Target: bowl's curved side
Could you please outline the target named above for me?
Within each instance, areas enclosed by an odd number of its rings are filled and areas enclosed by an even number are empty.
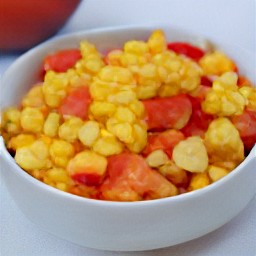
[[[255,194],[256,190],[255,182],[256,178],[255,168],[256,164],[256,145],[244,162],[231,173],[219,181],[203,189],[175,197],[151,201],[128,203],[108,202],[86,199],[62,192],[36,180],[21,169],[7,151],[1,138],[0,141],[0,153],[1,175],[9,192],[21,210],[30,220],[49,232],[57,236],[80,245],[99,249],[129,251],[154,249],[169,246],[187,241],[201,236],[220,227],[231,219],[242,210]],[[76,46],[81,39],[87,39],[98,45],[104,45],[104,49],[115,46],[119,46],[125,41],[131,39],[145,39],[154,28],[150,27],[142,28],[131,28],[107,29],[75,34],[50,41],[30,51],[13,64],[2,78],[0,106],[4,107],[19,102],[23,94],[36,79],[36,73],[39,69],[44,55],[57,49]],[[238,55],[234,55],[239,59],[238,63],[251,70],[246,56],[240,59]],[[180,40],[182,33],[178,33],[176,38],[172,35],[173,40]],[[175,33],[175,29],[165,30],[168,34]]]

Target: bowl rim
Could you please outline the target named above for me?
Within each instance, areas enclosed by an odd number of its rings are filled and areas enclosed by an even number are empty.
[[[254,160],[256,161],[256,143],[247,157],[233,170],[229,174],[217,181],[208,185],[205,187],[194,191],[188,192],[174,196],[151,200],[135,201],[131,202],[113,201],[94,199],[83,197],[59,190],[59,189],[52,187],[43,182],[36,179],[20,167],[15,161],[6,148],[3,137],[0,134],[0,160],[6,160],[11,166],[10,171],[15,172],[15,175],[18,175],[34,186],[38,186],[42,190],[46,190],[46,192],[52,193],[59,197],[65,199],[88,204],[99,207],[107,207],[111,206],[121,208],[141,207],[150,206],[158,206],[166,203],[170,204],[173,202],[190,200],[195,199],[223,186],[232,179],[241,174],[245,165]],[[111,32],[118,33],[119,31],[140,30],[151,32],[155,29],[162,29],[164,30],[171,29],[192,38],[203,39],[200,35],[198,36],[176,26],[174,27],[164,24],[155,24],[153,25],[134,25],[106,27],[79,31],[62,35],[58,35],[43,42],[24,53],[13,62],[0,78],[0,84],[2,84],[3,80],[11,74],[13,69],[22,62],[24,58],[28,58],[36,52],[36,51],[69,38],[98,34],[104,32]],[[238,46],[234,46],[237,48],[242,48]]]

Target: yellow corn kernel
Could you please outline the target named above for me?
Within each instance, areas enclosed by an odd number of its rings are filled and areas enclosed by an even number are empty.
[[[1,123],[1,126],[7,133],[12,134],[16,134],[20,132],[21,131],[21,127],[20,122],[21,113],[17,108],[11,107],[6,109],[3,112]]]
[[[121,50],[113,50],[109,52],[106,59],[108,64],[114,66],[121,66],[121,58],[123,55],[123,51]]]
[[[102,68],[98,74],[99,78],[103,81],[108,82],[113,82],[123,84],[128,84],[133,83],[133,76],[130,70],[126,68],[114,66],[106,66]]]
[[[166,163],[158,168],[159,172],[175,185],[185,185],[188,179],[187,172],[183,169],[179,168],[173,161],[167,161]]]
[[[25,97],[23,98],[22,102],[22,106],[25,107],[41,107],[45,105],[43,92],[42,89],[42,84],[38,84],[38,85],[33,86],[29,91]]]
[[[80,87],[84,87],[86,85],[90,84],[91,80],[91,75],[87,73],[79,72],[80,71],[75,69],[71,68],[66,71],[66,75],[68,79],[69,83],[69,86],[72,87],[76,88]]]
[[[166,41],[164,33],[162,30],[155,30],[150,36],[148,40],[148,45],[149,49],[152,54],[156,54],[164,51],[165,49],[166,51]]]
[[[199,136],[192,136],[180,142],[174,147],[173,152],[173,159],[176,165],[181,168],[191,172],[204,172],[206,169],[208,165],[208,157],[206,149],[202,140]]]
[[[212,165],[210,165],[207,170],[208,172],[208,174],[212,182],[214,182],[222,178],[228,174],[229,173],[228,170],[227,170],[223,168]]]
[[[38,133],[42,131],[44,123],[44,117],[40,109],[36,108],[27,107],[22,110],[20,118],[21,124],[21,126],[24,130],[25,131],[29,132]]]
[[[49,155],[49,149],[47,144],[40,140],[36,140],[36,141],[29,145],[25,147],[18,148],[15,155],[15,159],[19,166],[27,171],[31,171],[35,169],[42,169],[49,168],[51,164],[50,162]]]
[[[159,167],[165,164],[169,159],[167,154],[161,149],[157,150],[156,150],[152,152],[147,156],[146,161],[149,166],[154,168]]]
[[[233,61],[230,59],[223,53],[219,51],[215,51],[205,55],[200,59],[199,63],[203,70],[204,74],[209,75],[221,75],[226,72],[235,70],[235,66]]]
[[[210,184],[210,180],[207,173],[206,172],[204,173],[198,173],[196,174],[194,173],[191,179],[188,189],[189,191],[193,191],[205,187]]]
[[[67,168],[68,171],[70,175],[75,175],[73,174],[84,172],[95,173],[101,176],[105,174],[107,166],[107,160],[105,157],[98,154],[94,152],[87,150],[85,150],[75,155],[75,157],[71,159]]]
[[[12,137],[8,143],[8,148],[10,148],[14,150],[17,150],[19,148],[28,146],[33,143],[36,139],[34,135],[26,134],[19,134],[18,136]]]
[[[119,108],[118,106],[114,115],[114,119],[115,118],[120,122],[126,122],[131,123],[135,122],[136,118],[135,114],[128,108],[126,107],[119,106]]]
[[[138,66],[140,63],[139,57],[134,54],[129,53],[125,52],[121,54],[119,58],[120,64],[120,66],[129,67],[131,67]],[[145,61],[144,62],[145,64]]]
[[[52,181],[52,182],[57,183],[69,183],[70,181],[69,175],[68,174],[66,170],[61,168],[57,168],[55,167],[51,169],[50,169],[46,172],[45,177],[46,177]]]
[[[83,122],[80,118],[76,117],[69,117],[59,128],[59,129],[58,133],[59,137],[69,142],[74,142],[78,137],[78,132],[81,127],[82,127],[83,123]]]
[[[256,111],[256,89],[252,87],[246,86],[244,86],[240,88],[239,87],[239,91],[247,101],[247,108],[251,110]]]
[[[93,147],[92,147],[95,152],[100,154],[104,156],[108,156],[118,154],[122,152],[123,148],[123,147],[122,143],[117,140],[115,136],[109,133],[108,134],[107,136],[103,136],[97,139],[96,141],[93,145]]]
[[[111,130],[116,137],[121,141],[125,143],[133,143],[134,141],[133,132],[131,124],[126,122],[127,123],[119,123],[114,125]]]
[[[143,99],[147,99],[155,97],[157,94],[157,90],[158,92],[159,85],[158,83],[154,83],[152,86],[152,84],[146,85],[142,85],[137,87],[136,90],[137,98],[143,100]]]
[[[174,84],[165,84],[161,85],[160,89],[159,87],[158,95],[161,97],[169,97],[178,95],[180,92],[180,85],[178,84],[172,83]]]
[[[112,103],[107,102],[93,101],[90,106],[90,111],[92,115],[93,115],[95,119],[100,119],[104,117],[108,117],[112,116],[116,109],[116,106]]]
[[[230,161],[222,161],[220,162],[214,162],[214,166],[220,167],[225,169],[229,171],[231,171],[236,168],[238,164],[234,162]]]
[[[131,90],[122,90],[124,91],[120,91],[115,94],[111,95],[108,96],[107,100],[112,103],[117,104],[128,104],[136,100],[136,93]]]
[[[134,41],[129,41],[124,44],[124,50],[125,52],[137,55],[142,55],[148,52],[149,51],[149,47],[148,47],[147,43],[146,43],[143,41],[138,41],[132,40]]]
[[[75,152],[74,148],[72,144],[66,141],[62,140],[54,140],[52,144],[50,145],[49,152],[52,160],[56,166],[65,167],[67,166],[69,160],[73,157]]]
[[[95,46],[96,45],[94,45],[91,43],[85,40],[84,40],[80,42],[80,49],[82,57],[86,59],[89,55],[94,54],[98,54],[98,52]]]
[[[129,109],[137,116],[135,117],[142,118],[143,118],[145,114],[145,109],[143,103],[140,101],[136,100],[136,101],[131,102],[128,107],[129,107]]]
[[[212,121],[209,126],[205,134],[205,143],[210,159],[211,163],[217,162],[228,161],[239,163],[244,159],[244,146],[239,134],[238,130],[236,128],[229,119],[225,118],[219,118]]]
[[[211,114],[215,114],[219,116],[229,116],[242,114],[246,104],[246,100],[243,95],[239,92],[237,84],[237,74],[233,72],[228,72],[223,74],[220,78],[216,79],[213,83],[212,89],[210,89],[206,96],[205,100],[202,104],[202,108],[204,112]]]
[[[93,145],[93,144],[99,136],[100,134],[100,126],[98,122],[94,121],[88,121],[83,124],[83,125],[79,130],[78,135],[79,139],[84,145],[89,147]]]
[[[51,71],[47,71],[42,89],[43,91],[45,101],[47,105],[53,108],[57,107],[61,104],[62,100],[66,97],[67,93],[67,88],[69,84],[69,80],[66,74],[67,73],[57,73],[53,71],[49,70]]]
[[[53,112],[48,115],[44,124],[43,130],[45,135],[49,136],[50,137],[54,137],[58,134],[58,130],[60,125],[60,115],[56,113]]]
[[[145,125],[139,124],[134,124],[133,127],[133,134],[134,142],[126,145],[129,150],[135,153],[139,153],[143,150],[147,143],[147,129]]]
[[[114,85],[110,83],[104,81],[98,80],[100,79],[95,78],[93,82],[91,83],[90,88],[90,94],[95,101],[101,101],[106,100],[109,95],[115,94],[117,90],[116,85]]]

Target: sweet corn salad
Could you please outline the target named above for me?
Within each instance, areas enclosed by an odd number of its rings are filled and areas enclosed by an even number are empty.
[[[87,198],[115,201],[135,201],[156,199],[173,196],[202,188],[217,181],[228,174],[242,162],[256,142],[256,91],[251,82],[240,74],[235,62],[224,53],[215,49],[201,49],[197,46],[184,42],[167,42],[163,31],[157,30],[152,32],[147,41],[132,40],[125,43],[122,48],[110,50],[106,53],[99,52],[95,45],[85,40],[81,42],[79,48],[62,50],[48,54],[42,62],[43,75],[24,96],[19,107],[9,107],[3,111],[1,123],[1,133],[5,140],[6,146],[20,167],[35,178],[51,186],[63,191]]]

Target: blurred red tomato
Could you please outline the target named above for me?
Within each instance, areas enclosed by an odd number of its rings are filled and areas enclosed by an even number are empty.
[[[51,36],[61,28],[77,7],[80,1],[81,0],[5,0],[0,0],[0,49],[9,50],[25,50],[45,40]]]

